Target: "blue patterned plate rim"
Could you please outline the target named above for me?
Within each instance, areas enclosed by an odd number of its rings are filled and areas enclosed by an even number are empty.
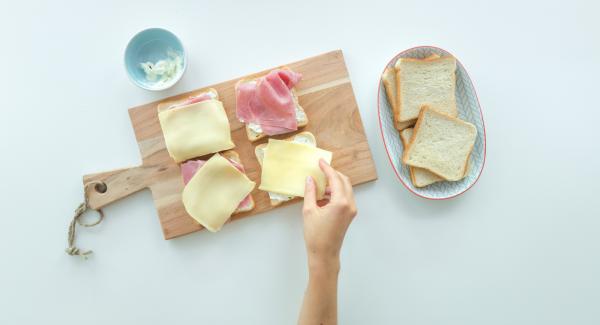
[[[486,130],[480,103],[476,90],[466,68],[462,64],[458,58],[448,51],[438,47],[426,45],[428,46],[418,46],[407,49],[394,56],[385,66],[381,73],[378,86],[378,118],[381,138],[383,142],[389,162],[396,176],[400,181],[409,191],[418,196],[426,199],[435,200],[447,200],[458,196],[464,193],[472,187],[479,179],[485,166],[486,156]],[[482,133],[478,131],[478,136],[481,140],[482,161],[478,170],[469,173],[477,172],[476,176],[462,188],[454,193],[447,195],[438,195],[431,195],[418,188],[412,188],[412,184],[407,184],[410,180],[405,181],[401,176],[401,172],[396,167],[390,151],[390,146],[385,139],[381,108],[382,104],[380,99],[388,97],[384,93],[382,96],[382,79],[383,73],[387,67],[391,66],[398,58],[406,56],[413,52],[420,51],[427,51],[432,52],[441,52],[456,58],[457,64],[457,74],[459,69],[464,72],[463,78],[465,78],[473,92],[481,123]],[[399,168],[405,168],[403,165]],[[445,184],[450,182],[441,182]],[[398,131],[396,134],[399,137]]]

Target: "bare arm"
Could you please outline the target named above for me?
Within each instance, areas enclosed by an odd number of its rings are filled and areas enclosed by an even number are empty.
[[[303,213],[304,221],[304,234],[308,259],[309,279],[298,321],[299,325],[328,324],[337,324],[337,284],[340,265],[339,255],[343,240],[347,229],[356,214],[356,209],[354,201],[352,187],[348,177],[336,171],[321,159],[320,166],[327,177],[331,192],[331,197],[329,201],[316,201],[316,191],[313,179],[309,177],[306,182]]]

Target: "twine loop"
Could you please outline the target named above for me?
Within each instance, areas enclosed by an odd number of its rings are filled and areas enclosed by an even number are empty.
[[[84,187],[84,202],[77,207],[74,212],[74,216],[68,228],[68,247],[64,250],[68,255],[75,256],[80,256],[85,259],[87,259],[89,255],[94,252],[91,250],[82,250],[75,246],[75,237],[76,225],[78,224],[83,227],[93,227],[101,223],[104,218],[104,212],[100,209],[93,209],[89,207],[88,196],[88,190],[89,186],[94,185],[96,190],[102,193],[106,191],[106,183],[99,181],[91,181],[93,182],[86,183]],[[82,215],[88,210],[93,210],[98,213],[98,217],[94,222],[86,223],[81,220]]]

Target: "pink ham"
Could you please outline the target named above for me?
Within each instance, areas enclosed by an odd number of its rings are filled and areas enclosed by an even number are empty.
[[[190,97],[184,101],[180,103],[175,104],[169,107],[169,109],[170,109],[183,106],[201,102],[204,101],[212,99],[211,95],[208,93],[202,93],[201,95],[195,96]]]
[[[181,165],[181,171],[184,185],[188,184],[188,183],[195,174],[207,161],[201,160],[189,160]],[[238,209],[243,209],[241,208],[249,207],[251,203],[251,196],[249,195],[242,200],[238,206]],[[230,163],[237,169],[243,173],[245,173],[243,166],[239,163],[231,159],[227,158]]]
[[[240,83],[236,89],[236,113],[239,120],[245,123],[253,122],[256,121],[256,116],[263,110],[262,103],[255,97],[256,91],[256,83],[250,82]]]
[[[257,83],[250,82],[242,83],[237,87],[236,98],[237,115],[240,120],[245,123],[255,123],[260,125],[266,135],[273,135],[291,132],[298,129],[296,117],[295,106],[291,90],[301,80],[301,75],[289,70],[274,70],[257,81]]]
[[[206,162],[207,161],[201,160],[191,160],[187,161],[181,165],[181,172],[184,184],[185,185],[187,185],[198,169],[202,167]]]

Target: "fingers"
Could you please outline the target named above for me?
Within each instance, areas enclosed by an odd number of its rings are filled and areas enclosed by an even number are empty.
[[[348,176],[338,172],[339,174],[345,190],[345,198],[344,202],[349,216],[352,218],[356,215],[356,208],[353,193],[352,184]]]
[[[345,175],[339,172],[337,172],[343,185],[345,192],[346,195],[352,197],[353,195],[352,185],[350,179]]]
[[[326,162],[322,158],[319,161],[319,166],[326,176],[328,180],[329,186],[331,190],[331,195],[332,199],[341,196],[345,191],[344,186],[340,178],[340,174],[336,171]]]
[[[306,212],[306,210],[310,210],[316,207],[317,207],[316,196],[316,188],[315,183],[312,177],[309,175],[306,179],[305,188],[304,200],[304,204],[303,208]]]
[[[324,199],[317,201],[317,206],[319,207],[323,207],[329,203],[329,199],[325,198],[327,199]]]

